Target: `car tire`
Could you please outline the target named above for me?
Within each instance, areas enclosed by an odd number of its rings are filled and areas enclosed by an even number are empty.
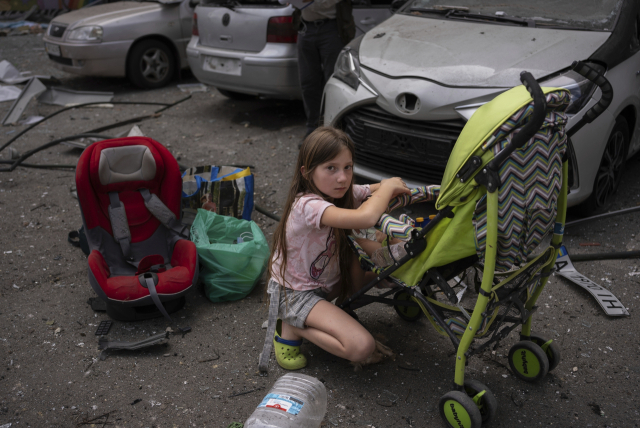
[[[619,115],[608,139],[594,182],[593,189],[591,194],[586,201],[579,205],[578,210],[581,216],[589,216],[603,212],[611,205],[614,195],[617,191],[625,168],[629,145],[629,128],[627,120],[623,117]]]
[[[176,68],[174,55],[171,48],[165,42],[150,39],[141,41],[133,46],[130,52],[127,66],[128,76],[132,83],[137,86],[146,89],[153,89],[162,87],[168,84],[174,76]]]
[[[224,89],[217,88],[218,91],[224,96],[231,99],[236,100],[252,100],[257,98],[257,96],[255,95],[247,94],[228,90]]]

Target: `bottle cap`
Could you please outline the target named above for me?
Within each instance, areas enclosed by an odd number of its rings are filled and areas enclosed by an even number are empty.
[[[435,218],[437,216],[435,215],[430,215],[429,218],[429,220],[431,220]]]
[[[419,217],[414,221],[421,223],[419,222],[423,222],[424,220],[424,218],[423,217]]]

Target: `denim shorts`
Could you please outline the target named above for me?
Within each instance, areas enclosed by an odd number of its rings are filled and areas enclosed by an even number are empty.
[[[271,299],[278,287],[279,289],[279,304],[278,317],[284,322],[292,326],[299,328],[305,328],[306,319],[313,308],[320,300],[325,300],[326,293],[319,288],[314,290],[300,291],[290,289],[278,284],[275,280],[270,280],[268,286],[268,292]]]

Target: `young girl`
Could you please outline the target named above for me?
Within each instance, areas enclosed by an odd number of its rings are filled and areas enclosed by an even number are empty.
[[[364,229],[374,226],[392,198],[402,193],[411,193],[400,178],[387,179],[378,184],[361,186],[353,184],[353,168],[354,144],[344,132],[323,126],[310,134],[302,144],[282,218],[274,235],[273,254],[269,266],[270,279],[267,290],[270,295],[269,324],[263,352],[260,358],[260,370],[267,371],[272,342],[275,348],[276,360],[281,367],[291,370],[300,369],[306,365],[306,357],[299,352],[303,337],[330,353],[354,362],[365,361],[373,352],[376,345],[370,333],[348,314],[330,302],[338,296],[340,302],[363,286],[371,274],[361,271],[356,255],[349,248],[346,237],[354,229]]]

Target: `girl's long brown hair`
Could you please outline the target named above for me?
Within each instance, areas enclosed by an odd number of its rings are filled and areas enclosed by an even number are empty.
[[[294,203],[298,194],[314,193],[328,200],[328,196],[319,191],[312,181],[312,176],[316,167],[337,157],[343,148],[347,148],[350,152],[353,160],[355,161],[355,150],[354,143],[347,134],[340,130],[328,127],[320,127],[310,134],[304,141],[300,149],[293,177],[281,219],[274,234],[272,256],[269,262],[268,273],[270,278],[273,274],[272,269],[273,259],[282,258],[279,275],[284,283],[287,262],[286,226]],[[347,236],[351,234],[351,230],[333,228],[338,251],[337,256],[339,261],[341,286],[340,301],[344,299],[351,294],[350,265],[352,260]],[[347,191],[343,197],[332,201],[337,208],[353,209],[355,204],[353,196],[353,177]],[[304,165],[305,175],[300,171]]]

